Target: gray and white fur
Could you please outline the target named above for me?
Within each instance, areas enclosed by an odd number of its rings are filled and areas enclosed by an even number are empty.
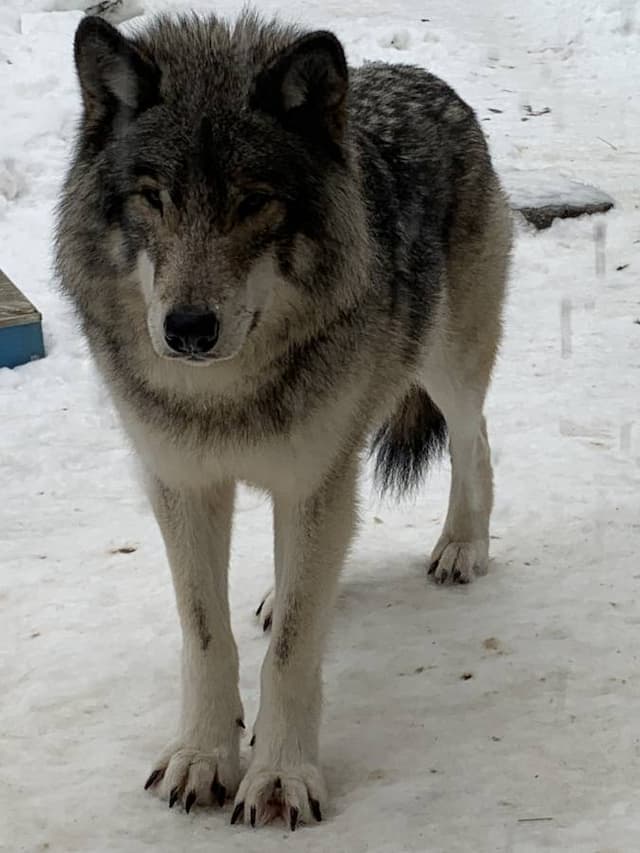
[[[245,14],[233,25],[213,17],[160,18],[130,39],[99,18],[84,18],[75,37],[75,58],[84,106],[75,149],[60,203],[56,237],[57,269],[145,473],[146,487],[166,545],[183,633],[182,710],[177,735],[157,759],[147,786],[188,809],[236,796],[232,819],[259,825],[281,815],[291,825],[320,818],[328,800],[318,753],[322,656],[339,574],[357,526],[357,477],[364,451],[373,445],[381,485],[400,492],[417,485],[432,454],[449,438],[452,476],[448,514],[429,566],[435,581],[464,583],[487,571],[493,475],[483,406],[499,342],[511,236],[510,215],[474,113],[444,82],[416,67],[373,64],[349,70],[339,40],[329,32],[306,32]],[[261,676],[261,698],[250,765],[241,779],[238,742],[244,713],[238,687],[238,654],[230,626],[227,580],[235,485],[239,480],[269,492],[274,507],[275,586],[261,613],[273,626]]]

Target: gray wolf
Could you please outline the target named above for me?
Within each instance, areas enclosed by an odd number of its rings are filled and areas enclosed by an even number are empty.
[[[182,710],[176,736],[157,759],[146,786],[187,809],[235,797],[232,820],[259,825],[280,816],[291,826],[320,819],[328,798],[318,758],[322,655],[338,578],[356,528],[357,478],[364,450],[373,445],[381,486],[401,492],[418,485],[429,459],[448,437],[452,468],[450,503],[442,533],[431,554],[430,571],[435,581],[465,583],[487,570],[493,469],[482,408],[499,342],[511,236],[510,216],[475,114],[445,83],[419,68],[374,64],[350,70],[340,41],[328,31],[305,32],[246,13],[233,24],[211,17],[160,18],[129,39],[101,19],[84,18],[75,37],[75,58],[83,105],[75,152],[63,190],[56,230],[57,269],[64,290],[75,304],[91,349],[143,469],[146,488],[166,544],[183,635]],[[268,491],[273,502],[275,587],[262,609],[273,628],[261,675],[261,696],[249,766],[241,777],[238,740],[245,721],[238,686],[238,654],[230,626],[227,579],[235,484],[240,481]]]

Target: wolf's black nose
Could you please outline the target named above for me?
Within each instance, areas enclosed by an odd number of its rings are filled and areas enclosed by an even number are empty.
[[[166,316],[164,323],[165,339],[168,346],[175,352],[182,354],[200,354],[208,352],[215,346],[219,333],[219,325],[216,315],[204,308],[196,306],[179,306]]]

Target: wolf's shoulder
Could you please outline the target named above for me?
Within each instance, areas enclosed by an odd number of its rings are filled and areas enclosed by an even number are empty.
[[[456,92],[451,86],[437,76],[418,66],[390,64],[375,62],[350,70],[350,116],[355,129],[377,135],[382,141],[394,139],[401,143],[403,139],[412,146],[418,140],[435,142],[437,138],[463,133],[476,134],[479,130],[474,111]]]

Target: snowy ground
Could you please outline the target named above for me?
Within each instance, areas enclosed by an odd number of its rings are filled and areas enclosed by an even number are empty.
[[[425,557],[438,535],[446,503],[447,471],[437,472],[415,504],[380,504],[365,481],[361,534],[345,574],[327,661],[324,760],[332,803],[324,824],[289,835],[281,825],[253,831],[228,825],[230,812],[170,810],[141,790],[151,761],[172,732],[177,710],[179,637],[171,587],[159,536],[133,475],[129,452],[67,309],[52,287],[49,241],[52,211],[79,107],[71,61],[71,40],[80,12],[40,12],[74,2],[2,0],[0,11],[0,264],[43,312],[48,356],[44,361],[0,374],[0,685],[0,850],[103,853],[150,851],[373,851],[634,853],[640,847],[637,798],[640,787],[640,419],[640,130],[637,65],[640,48],[640,14],[631,0],[564,0],[352,2],[282,2],[280,10],[307,23],[333,27],[344,40],[352,64],[371,59],[420,62],[446,78],[478,109],[500,170],[533,169],[593,182],[616,199],[617,208],[605,216],[557,223],[542,234],[521,227],[516,246],[506,340],[488,407],[498,483],[490,574],[467,589],[436,589],[425,578]],[[268,504],[257,494],[245,493],[237,520],[231,584],[234,621],[242,658],[242,688],[248,722],[256,711],[258,670],[266,643],[251,613],[272,572]],[[236,11],[239,2],[216,2],[217,11]]]

